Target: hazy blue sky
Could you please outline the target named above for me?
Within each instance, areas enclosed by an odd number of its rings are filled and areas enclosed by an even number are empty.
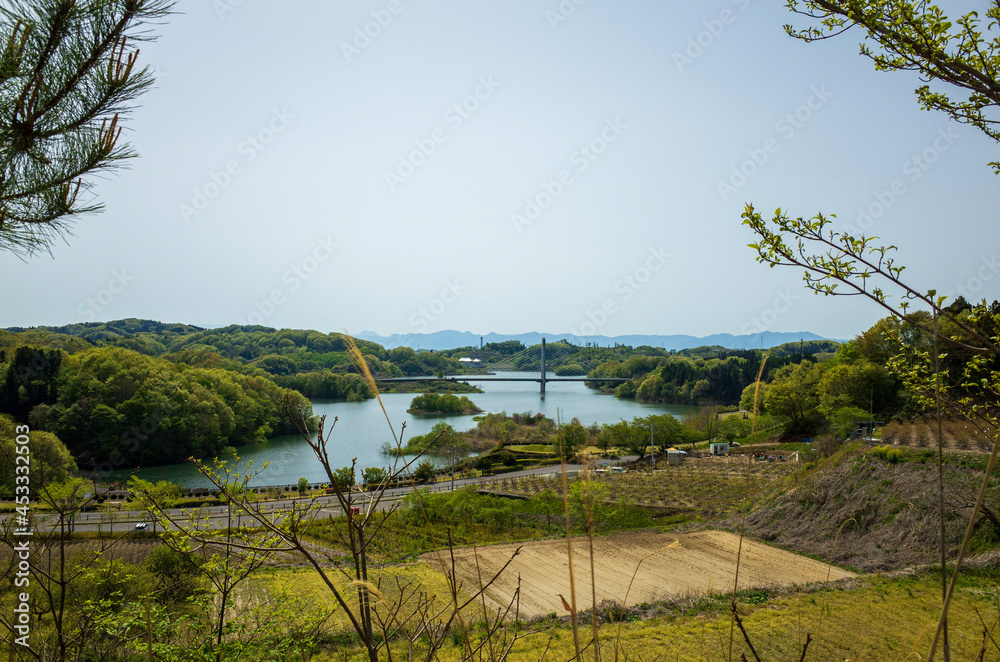
[[[144,46],[140,61],[158,68],[160,80],[128,122],[129,138],[142,157],[97,187],[107,212],[79,221],[74,237],[26,263],[0,253],[0,326],[52,324],[134,317],[199,324],[262,323],[270,326],[399,333],[449,329],[504,332],[709,334],[807,330],[831,337],[851,337],[882,315],[864,300],[819,298],[802,290],[799,272],[757,265],[740,217],[744,203],[811,216],[821,209],[896,244],[913,283],[992,299],[1000,296],[998,181],[986,164],[997,158],[996,145],[973,130],[917,108],[913,75],[879,73],[857,53],[859,33],[808,46],[783,35],[782,24],[798,20],[776,3],[757,0],[675,1],[578,0],[277,2],[258,0],[182,0],[154,45]]]

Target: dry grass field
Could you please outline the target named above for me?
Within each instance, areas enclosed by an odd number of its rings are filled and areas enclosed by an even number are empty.
[[[739,540],[738,536],[719,530],[682,534],[628,533],[594,538],[594,574],[597,586],[597,603],[608,600],[629,606],[658,599],[693,596],[732,590]],[[525,543],[506,572],[487,591],[487,596],[499,605],[507,605],[521,581],[520,612],[522,618],[552,614],[565,615],[560,595],[570,598],[567,550],[564,539]],[[740,566],[739,589],[794,585],[852,577],[852,573],[805,557],[744,539]],[[455,551],[456,570],[465,587],[473,587],[493,576],[519,547],[515,543]],[[591,578],[588,539],[579,537],[573,543],[574,571],[578,610],[590,608]],[[434,567],[438,564],[437,556],[429,553],[422,558]]]

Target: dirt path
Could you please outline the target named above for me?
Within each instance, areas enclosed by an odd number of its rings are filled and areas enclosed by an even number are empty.
[[[685,534],[658,534],[643,532],[595,538],[594,563],[597,602],[607,599],[630,605],[662,598],[701,595],[732,590],[739,538],[727,532],[705,531]],[[498,581],[487,590],[487,595],[497,603],[506,606],[521,580],[520,615],[529,617],[553,613],[565,615],[560,594],[570,601],[569,576],[565,539],[525,543],[521,551]],[[853,576],[850,572],[795,554],[744,539],[740,564],[739,589],[817,582]],[[586,538],[576,538],[573,545],[577,606],[582,611],[591,605],[591,580],[589,546]],[[519,545],[498,545],[478,549],[478,573],[484,583],[509,559]],[[466,589],[478,585],[476,552],[470,548],[455,551],[457,573]],[[437,567],[436,556],[424,555],[426,561]]]

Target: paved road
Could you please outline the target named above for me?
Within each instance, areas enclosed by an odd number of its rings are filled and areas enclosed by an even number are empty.
[[[127,532],[135,530],[135,524],[148,519],[144,511],[120,511],[111,516],[107,513],[82,513],[76,517],[74,532]],[[524,470],[485,477],[454,479],[454,488],[458,489],[470,485],[490,486],[506,480],[527,476],[561,475],[561,467],[556,465]],[[229,514],[225,506],[205,507],[203,512],[209,519],[212,527],[229,526]],[[319,516],[331,515],[337,516],[342,513],[335,495],[324,495],[315,499],[320,505]],[[413,487],[387,489],[380,503],[380,509],[389,508],[413,491]],[[309,499],[281,499],[261,503],[264,512],[278,512],[290,510],[295,503],[309,502]],[[35,521],[36,530],[47,531],[55,528],[50,516],[41,515]],[[452,481],[448,480],[418,488],[436,491],[452,491]],[[255,520],[251,517],[232,518],[232,526],[255,525]],[[570,464],[566,468],[569,475],[584,469],[584,465]],[[172,516],[180,518],[184,516],[181,509],[172,509],[167,512]],[[363,494],[355,493],[361,507],[365,504]],[[599,464],[609,464],[609,460],[602,460]],[[154,530],[151,522],[148,530]]]

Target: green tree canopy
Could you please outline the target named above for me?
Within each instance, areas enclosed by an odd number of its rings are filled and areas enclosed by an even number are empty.
[[[435,414],[452,415],[482,413],[482,409],[477,406],[466,396],[458,396],[448,393],[442,394],[426,393],[412,399],[408,412],[418,414]]]
[[[587,430],[577,418],[573,418],[571,422],[565,425],[558,431],[553,446],[554,452],[559,456],[568,459],[573,457],[586,448],[589,442],[589,434]]]
[[[155,503],[158,507],[167,509],[175,507],[182,499],[182,490],[180,486],[168,481],[153,482],[141,479],[136,476],[131,476],[128,481],[129,494],[146,508]]]
[[[739,406],[740,410],[755,413],[764,413],[767,387],[766,383],[755,381],[745,387],[741,395]]]
[[[824,371],[824,365],[805,362],[792,366],[787,366],[778,371],[768,388],[765,398],[765,406],[767,413],[784,419],[786,433],[807,433],[816,432],[823,425],[823,417],[819,410],[820,402],[818,386]]]
[[[298,393],[279,387],[269,380],[223,369],[193,368],[118,347],[94,348],[68,355],[19,346],[5,373],[21,381],[17,398],[2,400],[0,413],[23,415],[34,429],[56,433],[83,466],[102,470],[183,461],[191,456],[204,457],[219,453],[225,447],[263,441],[275,435],[295,430],[282,411],[280,402],[287,397],[303,405],[311,416],[310,404]],[[51,376],[41,369],[32,373],[35,365],[56,366]],[[44,357],[48,360],[21,362],[20,358]],[[22,374],[34,374],[25,389]],[[24,416],[25,405],[34,405]],[[34,389],[35,395],[24,395]]]
[[[875,365],[863,360],[852,364],[842,363],[831,367],[823,376],[818,386],[822,411],[828,416],[837,410],[847,407],[877,412],[881,415],[895,411],[898,406],[899,381],[885,366]]]
[[[718,428],[718,434],[729,443],[749,436],[751,431],[751,421],[747,419],[743,419],[741,414],[725,416],[720,422]]]
[[[33,482],[55,483],[65,481],[77,467],[72,455],[60,439],[52,433],[38,430],[33,430],[28,433],[28,453],[30,473]],[[17,459],[17,424],[10,416],[0,413],[0,494],[11,495],[14,491]]]
[[[408,440],[403,450],[405,454],[415,454],[423,452],[442,453],[463,452],[469,449],[469,443],[467,439],[454,431],[453,427],[442,421],[438,421],[429,432],[423,435],[415,435]]]
[[[389,471],[383,467],[367,467],[362,472],[363,483],[366,487],[371,488],[380,487],[389,477]]]
[[[655,446],[662,450],[685,441],[685,436],[683,426],[679,420],[672,415],[668,414],[651,415],[646,419],[652,424],[653,438]]]
[[[436,471],[433,463],[427,459],[423,461],[419,462],[413,472],[414,479],[419,483],[426,483],[433,482],[436,475]]]

